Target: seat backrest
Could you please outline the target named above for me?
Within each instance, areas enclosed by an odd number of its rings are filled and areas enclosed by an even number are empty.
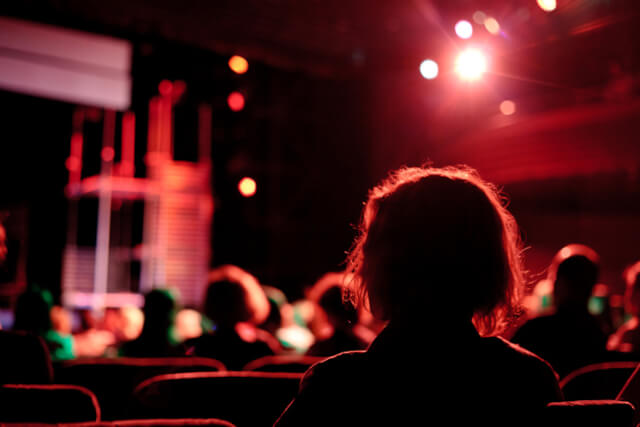
[[[278,372],[286,372],[303,373],[314,364],[326,358],[320,357],[301,355],[276,355],[274,356],[267,356],[259,358],[248,363],[243,369],[247,371]]]
[[[213,418],[202,419],[192,418],[180,418],[178,419],[154,419],[132,420],[122,420],[112,421],[111,424],[114,427],[163,427],[186,426],[208,426],[231,427],[237,427],[230,422],[224,420]]]
[[[80,386],[48,384],[49,385],[4,385],[0,387],[0,422],[29,423],[54,423],[100,421],[100,408],[94,394],[86,388]]]
[[[276,420],[296,394],[302,374],[296,373],[276,373],[243,371],[229,372],[214,372],[171,374],[158,376],[145,381],[136,388],[133,401],[134,407],[132,412],[135,418],[149,418],[153,417],[170,418],[196,417],[201,418],[218,418],[228,420],[239,427],[250,427],[271,426]]]
[[[229,427],[236,427],[235,425],[225,420],[215,419],[180,418],[178,419],[140,419],[90,422],[70,423],[38,423],[36,427],[167,427],[190,426],[206,426]],[[2,423],[2,427],[24,427],[24,423]]]
[[[42,338],[34,335],[22,332],[0,330],[0,374],[0,384],[48,384],[52,382],[53,376],[52,366],[49,352]]]
[[[592,427],[633,427],[633,420],[635,409],[631,403],[623,401],[611,400],[582,400],[578,401],[552,402],[547,407],[543,425],[546,427],[562,427],[569,426]]]
[[[639,362],[621,361],[608,362],[589,365],[578,369],[569,374],[560,381],[560,385],[565,399],[570,401],[579,400],[615,399],[637,366]]]
[[[162,374],[183,372],[224,371],[225,367],[222,363],[214,359],[198,357],[172,357],[168,358],[118,358],[114,359],[104,358],[79,359],[58,364],[55,369],[55,383],[80,385],[89,389],[97,396],[102,412],[102,418],[106,420],[126,419],[128,415],[129,400],[134,389],[138,384],[151,377]]]

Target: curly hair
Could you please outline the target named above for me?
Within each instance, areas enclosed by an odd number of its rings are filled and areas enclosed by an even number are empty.
[[[506,200],[495,186],[483,180],[474,169],[466,166],[440,168],[426,167],[407,167],[392,172],[387,179],[370,191],[359,226],[359,234],[347,257],[347,271],[353,275],[345,295],[357,305],[366,304],[377,319],[386,321],[398,318],[424,315],[430,311],[460,320],[471,320],[481,335],[488,336],[500,334],[520,312],[520,301],[527,286],[522,261],[522,248],[517,223],[506,207]]]

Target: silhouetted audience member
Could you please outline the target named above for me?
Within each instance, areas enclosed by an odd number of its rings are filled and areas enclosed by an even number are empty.
[[[43,338],[50,352],[52,362],[73,359],[75,356],[73,337],[69,334],[61,333],[55,330],[52,323],[51,312],[53,305],[53,298],[51,294],[48,290],[39,288],[34,286],[28,289],[18,297],[14,310],[14,319],[13,330],[27,332],[37,335]]]
[[[369,335],[362,332],[364,328],[359,323],[358,310],[350,303],[345,303],[343,296],[343,290],[344,274],[336,273],[327,273],[317,281],[309,293],[309,299],[315,303],[316,314],[313,323],[313,329],[317,339],[307,352],[309,356],[331,356],[344,351],[365,349],[370,344]]]
[[[142,330],[139,336],[135,339],[122,344],[119,354],[126,357],[165,357],[176,356],[182,353],[181,349],[177,347],[177,342],[173,335],[173,330],[175,314],[177,309],[177,303],[176,298],[170,290],[166,289],[154,289],[145,295],[145,299],[143,311],[144,315],[144,321]]]
[[[250,361],[264,356],[276,354],[278,345],[272,335],[256,327],[268,317],[269,305],[265,294],[256,278],[247,272],[233,265],[226,265],[213,270],[209,276],[209,285],[205,296],[204,313],[214,325],[201,336],[185,342],[187,354],[204,357],[209,357],[222,361],[229,370],[240,370]]]
[[[607,345],[608,350],[630,353],[640,353],[640,261],[626,269],[624,276],[626,287],[624,298],[625,311],[631,316],[626,322],[621,325],[615,333],[610,336]]]
[[[599,273],[599,257],[593,249],[583,245],[571,244],[561,249],[554,258],[549,270],[549,275],[553,283],[553,301],[554,311],[550,314],[531,319],[521,326],[513,337],[513,341],[541,356],[550,363],[559,375],[563,376],[580,367],[603,360],[605,356],[607,337],[600,325],[599,320],[588,311],[588,304],[594,286],[597,282]]]
[[[47,384],[52,382],[53,378],[53,370],[49,353],[46,344],[42,338],[30,333],[11,331],[0,331],[0,372],[0,385],[7,384]]]
[[[428,425],[538,425],[537,418],[548,403],[562,398],[554,372],[546,362],[535,355],[497,336],[515,316],[524,285],[520,246],[516,222],[501,202],[500,195],[471,168],[405,168],[397,171],[371,191],[363,213],[359,236],[348,258],[350,270],[354,275],[351,285],[356,304],[368,304],[374,316],[389,323],[366,351],[345,352],[313,366],[304,376],[299,393],[277,422],[276,426]]]

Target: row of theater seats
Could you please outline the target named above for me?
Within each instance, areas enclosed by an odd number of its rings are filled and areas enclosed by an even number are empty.
[[[85,359],[63,362],[52,366],[47,356],[46,349],[37,337],[0,331],[0,384],[0,423],[46,423],[89,422],[93,425],[201,425],[271,426],[295,394],[303,371],[319,359],[293,356],[278,356],[259,359],[247,365],[245,371],[227,371],[223,364],[214,359],[191,357],[143,359]],[[563,378],[560,383],[567,402],[555,403],[548,407],[549,425],[599,425],[630,427],[637,414],[632,405],[620,399],[619,393],[638,365],[638,362],[612,362],[585,367]],[[604,419],[606,424],[597,424]]]

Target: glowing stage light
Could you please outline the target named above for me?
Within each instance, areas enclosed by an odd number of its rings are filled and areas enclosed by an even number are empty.
[[[456,23],[455,27],[455,31],[458,36],[463,39],[467,39],[471,37],[473,33],[473,28],[470,22],[469,22],[465,20],[461,20]]]
[[[255,195],[257,190],[257,185],[255,180],[249,177],[244,177],[239,181],[238,185],[238,189],[242,196],[247,197],[251,197]]]
[[[231,110],[235,112],[241,111],[244,108],[245,104],[245,99],[243,95],[239,92],[233,92],[228,96],[227,101],[228,105]]]
[[[515,113],[516,111],[516,105],[513,101],[509,100],[505,100],[500,103],[500,104],[499,108],[502,114],[507,115],[511,115]]]
[[[485,20],[484,25],[487,31],[493,35],[497,35],[498,34],[500,30],[500,26],[496,19],[492,17],[490,17]]]
[[[237,74],[245,74],[248,70],[248,61],[243,57],[238,55],[234,55],[229,59],[228,64],[231,70]]]
[[[557,4],[556,0],[537,0],[537,3],[539,7],[543,10],[547,12],[550,12],[556,9],[557,5]]]
[[[422,76],[426,79],[433,79],[437,77],[439,71],[438,64],[434,61],[430,59],[425,59],[420,65],[420,72]]]
[[[479,49],[470,48],[460,53],[455,62],[455,70],[462,79],[471,81],[479,79],[483,75],[487,68],[487,60],[484,54]]]

